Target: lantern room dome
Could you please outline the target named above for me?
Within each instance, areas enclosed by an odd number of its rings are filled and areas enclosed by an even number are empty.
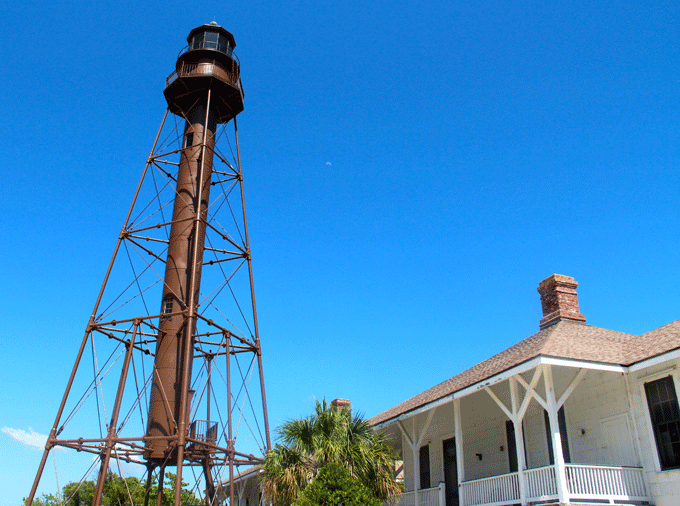
[[[202,25],[191,30],[187,38],[188,46],[187,50],[202,49],[213,49],[230,55],[236,45],[233,35],[214,21],[210,23]]]

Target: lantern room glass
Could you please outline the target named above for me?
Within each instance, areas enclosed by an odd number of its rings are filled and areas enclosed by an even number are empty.
[[[199,49],[214,49],[226,54],[231,55],[232,53],[232,49],[228,38],[217,32],[207,31],[198,33],[194,36],[190,45],[190,50]]]

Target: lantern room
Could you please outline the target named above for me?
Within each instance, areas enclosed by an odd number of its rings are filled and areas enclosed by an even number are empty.
[[[214,119],[219,123],[226,123],[243,110],[243,96],[238,59],[233,51],[236,44],[233,35],[214,21],[192,29],[187,38],[188,45],[181,51],[177,59],[175,72],[168,76],[164,93],[171,112],[184,118],[188,117],[192,108],[199,104],[206,103],[210,89],[211,110],[215,113]]]

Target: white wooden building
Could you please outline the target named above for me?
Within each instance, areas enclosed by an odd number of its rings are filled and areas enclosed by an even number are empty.
[[[654,504],[658,506],[680,505],[680,411],[676,392],[680,391],[680,320],[638,336],[589,326],[579,309],[574,278],[554,274],[539,284],[543,313],[540,331],[499,354],[370,419],[376,429],[389,435],[403,458],[405,493],[396,500],[398,505],[441,506],[504,505],[542,503],[593,503]]]
[[[261,470],[261,465],[254,465],[234,475],[234,504],[230,505],[229,501],[230,493],[230,483],[228,479],[218,484],[218,503],[233,506],[264,506],[270,504],[263,496],[263,492],[260,480]]]

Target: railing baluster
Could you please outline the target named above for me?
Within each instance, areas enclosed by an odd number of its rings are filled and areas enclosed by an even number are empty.
[[[536,497],[542,495],[541,486],[542,474],[540,471],[536,471],[533,475],[533,496]]]
[[[577,488],[576,479],[574,475],[573,469],[572,469],[569,464],[565,465],[565,469],[567,478],[567,482],[568,490],[570,494],[573,494]]]
[[[604,474],[605,478],[604,480],[596,482],[598,486],[598,491],[595,493],[601,493],[600,490],[602,490],[602,486],[605,482],[607,485],[609,490],[613,492],[613,490],[612,473],[608,470],[605,469],[601,471]]]
[[[597,494],[597,487],[596,483],[598,479],[601,479],[601,474],[596,469],[590,468],[584,468],[584,473],[586,477],[587,489],[587,494]]]

